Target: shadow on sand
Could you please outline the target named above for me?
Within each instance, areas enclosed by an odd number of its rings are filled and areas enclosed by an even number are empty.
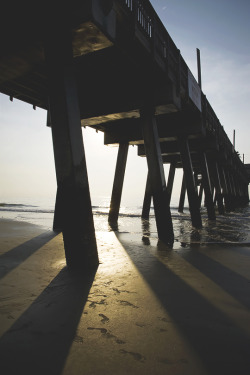
[[[213,305],[212,301],[205,298],[186,283],[182,278],[177,275],[152,254],[148,246],[140,246],[126,242],[126,237],[121,234],[115,233],[118,239],[137,268],[173,321],[189,343],[193,347],[209,373],[214,374],[222,374],[233,375],[238,374],[245,375],[249,374],[250,366],[250,358],[249,354],[250,342],[250,338],[247,333],[237,326],[225,315]],[[205,274],[204,265],[205,259],[197,252],[192,252],[192,262],[199,270]],[[226,271],[223,267],[217,267],[216,271],[210,273],[209,277],[216,283],[222,284],[218,279],[218,272],[222,281]],[[238,279],[238,287],[244,289],[246,279],[240,287],[239,285],[243,281]],[[227,289],[235,298],[235,295],[232,290],[232,284]],[[165,251],[168,252],[174,251],[165,247]],[[162,255],[162,245],[160,251]]]
[[[77,336],[77,327],[88,297],[89,291],[93,282],[96,270],[83,277],[70,274],[65,266],[40,295],[22,315],[3,336],[0,341],[1,373],[5,375],[20,374],[56,375],[61,373],[70,348],[73,341],[81,342],[82,337]]]
[[[236,299],[248,309],[250,309],[250,284],[249,280],[237,273],[231,270],[222,264],[213,259],[198,251],[192,250],[194,251],[183,251],[179,254],[193,266],[209,278],[234,298]]]
[[[1,255],[0,256],[0,279],[7,275],[10,272],[17,267],[37,251],[44,245],[53,239],[57,234],[49,231],[41,234],[21,244]]]

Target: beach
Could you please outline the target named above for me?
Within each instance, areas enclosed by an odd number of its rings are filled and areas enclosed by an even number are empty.
[[[223,374],[249,374],[250,366],[249,350],[250,346],[250,278],[249,274],[250,260],[250,245],[244,242],[220,243],[176,242],[173,249],[168,248],[149,232],[109,231],[96,231],[100,264],[95,272],[76,276],[69,273],[65,263],[62,235],[40,226],[28,222],[2,218],[0,222],[1,274],[0,341],[1,373],[5,375],[21,373],[76,375],[89,374],[176,374],[184,375]]]

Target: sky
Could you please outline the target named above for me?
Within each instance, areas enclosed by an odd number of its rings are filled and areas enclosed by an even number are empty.
[[[202,89],[228,135],[232,142],[234,129],[236,149],[244,159],[246,163],[250,163],[250,81],[250,4],[249,0],[151,0],[152,4],[193,74],[197,78],[196,48],[200,48],[202,81]],[[34,111],[31,105],[15,100],[11,102],[7,96],[0,94],[0,171],[1,175],[0,194],[0,202],[7,202],[19,203],[29,200],[37,201],[50,199],[53,203],[56,193],[56,181],[51,133],[51,129],[46,126],[46,112],[38,108]],[[102,132],[96,133],[93,129],[85,128],[83,134],[92,204],[97,205],[102,204],[109,205],[114,175],[117,154],[118,148],[104,146]],[[124,184],[122,200],[122,206],[140,206],[143,201],[147,172],[146,159],[137,157],[137,147],[130,146]],[[182,172],[177,170],[171,204],[176,205],[178,201]],[[165,166],[166,181],[169,166]]]

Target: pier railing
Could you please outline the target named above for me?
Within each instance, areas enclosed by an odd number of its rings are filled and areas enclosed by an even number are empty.
[[[190,99],[189,94],[189,76],[192,75],[186,63],[182,57],[179,50],[176,46],[154,9],[149,0],[117,0],[120,4],[128,10],[133,18],[134,18],[135,28],[141,32],[148,41],[148,42],[151,47],[151,53],[158,64],[172,81],[175,85],[177,94],[181,95],[183,101],[187,101]],[[201,108],[203,123],[207,133],[216,137],[219,146],[223,149],[226,154],[234,154],[239,160],[240,164],[243,164],[234,149],[232,144],[209,102],[204,94],[200,91],[201,99]],[[199,87],[197,82],[194,78],[196,87]]]
[[[174,82],[180,85],[180,53],[173,41],[151,4],[148,0],[118,0],[119,3],[129,11],[135,22],[135,29],[142,33],[147,40],[151,50],[152,55],[164,71],[168,72],[168,74]],[[183,59],[184,66],[186,64]],[[185,66],[185,70],[189,67]]]

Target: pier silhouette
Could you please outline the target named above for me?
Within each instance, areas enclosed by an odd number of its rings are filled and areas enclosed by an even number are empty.
[[[60,10],[50,2],[39,2],[38,9],[30,9],[22,3],[13,10],[7,3],[3,7],[4,19],[0,27],[1,50],[0,59],[0,92],[9,96],[11,100],[15,98],[47,110],[48,114],[47,126],[51,126],[58,188],[55,207],[54,230],[63,232],[67,266],[72,269],[95,268],[98,263],[98,257],[81,126],[88,126],[104,132],[104,144],[119,146],[109,218],[110,223],[116,223],[118,218],[129,144],[138,146],[138,157],[146,157],[148,166],[148,176],[142,217],[147,217],[152,196],[159,239],[170,246],[174,240],[173,228],[170,209],[170,201],[176,167],[183,169],[183,187],[178,210],[182,211],[184,195],[187,191],[191,219],[194,227],[201,228],[200,201],[204,190],[208,219],[216,220],[216,206],[220,214],[248,203],[248,184],[250,180],[248,169],[240,159],[202,89],[200,70],[197,82],[177,47],[148,0],[89,0],[83,1],[73,0],[60,4]],[[164,175],[164,163],[171,165],[167,184]]]

